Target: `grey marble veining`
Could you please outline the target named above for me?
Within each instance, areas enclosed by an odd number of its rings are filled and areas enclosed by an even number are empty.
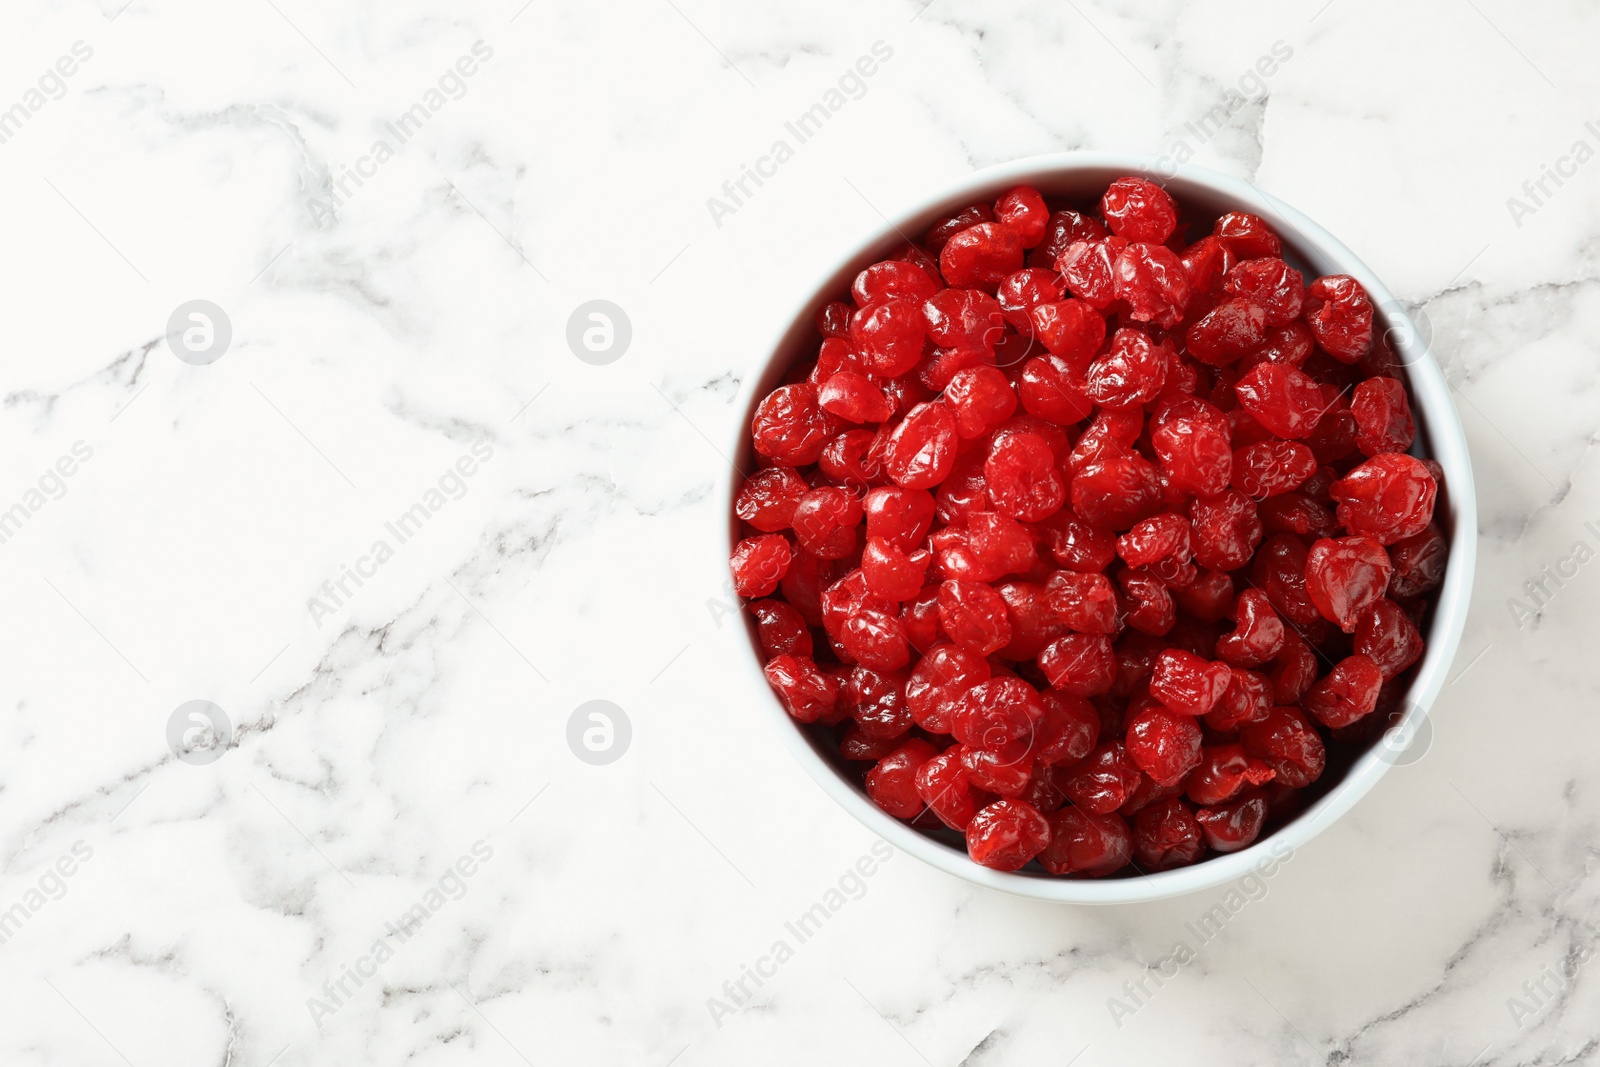
[[[1600,11],[1580,3],[1310,1],[1287,4],[848,2],[400,3],[27,1],[0,12],[0,295],[8,350],[0,396],[0,628],[0,1063],[253,1067],[350,1064],[1078,1063],[1546,1065],[1600,1061],[1600,889],[1593,636],[1600,619],[1600,489],[1594,463],[1600,338]],[[1478,476],[1482,541],[1472,617],[1424,759],[1396,769],[1346,818],[1253,883],[1139,907],[1075,910],[980,892],[875,843],[803,775],[729,673],[739,642],[727,619],[714,487],[733,431],[732,401],[799,292],[840,252],[933,187],[976,166],[1067,148],[1154,151],[1241,175],[1320,220],[1418,309],[1462,412]],[[632,340],[614,363],[579,360],[566,341],[574,309],[601,298],[625,310]],[[222,708],[232,740],[214,763],[180,761],[166,740],[173,709],[198,699]],[[215,363],[180,361],[167,339],[173,310],[201,298],[223,310],[232,341]],[[620,759],[591,765],[568,745],[573,710],[594,699],[622,708],[632,736]],[[831,117],[796,134],[791,127],[821,101]]]

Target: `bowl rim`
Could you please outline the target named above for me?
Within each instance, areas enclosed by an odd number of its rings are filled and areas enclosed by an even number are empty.
[[[1142,176],[1172,189],[1182,203],[1246,209],[1266,220],[1298,259],[1316,266],[1320,273],[1346,273],[1361,282],[1389,331],[1399,332],[1395,342],[1412,398],[1418,443],[1445,471],[1444,503],[1450,555],[1434,607],[1425,654],[1404,697],[1405,715],[1389,734],[1356,758],[1344,777],[1300,814],[1246,849],[1166,871],[1119,879],[1075,879],[985,868],[951,846],[927,836],[882,811],[832,765],[782,707],[765,680],[760,659],[741,645],[742,673],[782,733],[787,748],[824,791],[868,829],[901,850],[964,881],[1032,899],[1083,904],[1122,904],[1166,899],[1214,887],[1283,862],[1362,799],[1397,760],[1383,759],[1385,741],[1397,742],[1402,752],[1413,738],[1430,738],[1429,712],[1444,685],[1464,629],[1475,568],[1477,520],[1471,462],[1461,422],[1442,372],[1405,308],[1355,253],[1312,219],[1243,179],[1150,154],[1074,151],[1031,156],[973,171],[918,196],[914,203],[859,240],[821,272],[815,285],[785,317],[740,384],[730,457],[749,456],[748,427],[756,405],[789,364],[788,350],[811,331],[815,308],[848,289],[848,277],[942,215],[976,200],[989,200],[1017,184],[1031,184],[1046,191],[1069,182],[1090,185],[1125,175]],[[742,476],[733,461],[725,466],[717,499],[729,531],[717,565],[723,568],[740,531],[732,507]],[[755,643],[753,619],[740,609],[748,640]]]

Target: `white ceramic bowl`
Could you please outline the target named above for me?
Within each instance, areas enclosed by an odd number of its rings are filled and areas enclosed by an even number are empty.
[[[1122,903],[1175,897],[1236,879],[1302,845],[1354,805],[1392,765],[1417,759],[1431,736],[1427,712],[1443,686],[1462,633],[1474,570],[1477,528],[1473,478],[1462,428],[1445,382],[1416,327],[1380,280],[1346,247],[1315,222],[1244,181],[1199,167],[1174,167],[1149,156],[1094,153],[1062,153],[1025,159],[971,173],[852,249],[802,298],[759,367],[753,368],[744,385],[732,455],[741,467],[754,470],[749,433],[755,405],[779,383],[786,369],[818,343],[812,317],[821,305],[846,293],[859,270],[900,246],[908,235],[919,237],[933,222],[970,203],[991,201],[1015,185],[1030,184],[1045,194],[1092,202],[1112,179],[1139,174],[1165,185],[1185,211],[1245,210],[1264,218],[1284,242],[1284,255],[1310,278],[1333,273],[1351,275],[1365,287],[1406,369],[1418,431],[1416,453],[1439,461],[1446,477],[1436,516],[1449,541],[1450,557],[1427,637],[1427,649],[1405,698],[1405,719],[1351,764],[1341,779],[1304,811],[1246,850],[1146,876],[1084,880],[990,870],[971,861],[964,851],[923,834],[878,809],[787,714],[766,683],[753,621],[745,614],[750,646],[736,652],[753,698],[778,729],[799,761],[833,799],[879,836],[913,856],[972,883],[1038,899],[1079,903]],[[730,538],[721,548],[724,564],[740,534],[731,506],[742,478],[731,469],[720,496]]]

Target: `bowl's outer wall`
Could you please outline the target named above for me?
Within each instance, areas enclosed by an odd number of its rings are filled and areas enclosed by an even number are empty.
[[[991,200],[1018,184],[1030,184],[1047,195],[1090,203],[1117,177],[1140,174],[1162,184],[1188,213],[1213,214],[1240,209],[1262,216],[1285,243],[1285,256],[1312,276],[1339,273],[1352,275],[1365,287],[1378,312],[1375,334],[1388,327],[1404,362],[1418,429],[1417,453],[1438,460],[1446,475],[1437,518],[1450,542],[1450,557],[1427,636],[1428,647],[1405,699],[1409,707],[1400,727],[1426,742],[1430,732],[1418,730],[1442,687],[1461,639],[1475,566],[1477,519],[1471,465],[1462,427],[1442,374],[1405,310],[1355,254],[1310,219],[1246,182],[1198,167],[1159,168],[1154,157],[1092,153],[1067,153],[1026,159],[975,172],[865,241],[816,287],[787,320],[778,341],[764,353],[759,372],[743,383],[731,456],[740,469],[755,469],[749,430],[756,405],[816,341],[814,315],[821,306],[845,293],[856,274],[957,208]],[[1144,877],[1109,880],[1074,880],[990,870],[884,813],[834,768],[827,754],[788,717],[764,680],[753,619],[741,612],[751,648],[743,669],[756,698],[774,717],[791,750],[822,787],[862,823],[894,845],[939,868],[971,882],[1035,898],[1080,903],[1122,903],[1171,897],[1222,884],[1299,847],[1354,805],[1389,768],[1376,746],[1359,757],[1339,783],[1294,819],[1246,850]],[[743,476],[729,468],[719,498],[729,525],[721,556],[724,564],[740,534],[731,505]]]

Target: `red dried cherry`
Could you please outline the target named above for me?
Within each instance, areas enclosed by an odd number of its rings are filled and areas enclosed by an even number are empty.
[[[1356,385],[1350,404],[1350,412],[1356,428],[1355,441],[1361,452],[1370,458],[1384,452],[1403,453],[1410,449],[1415,437],[1415,426],[1403,384],[1395,378],[1373,377]]]
[[[1307,550],[1300,538],[1287,534],[1280,534],[1268,540],[1256,555],[1252,567],[1251,582],[1266,594],[1276,610],[1293,624],[1303,627],[1321,623],[1322,615],[1306,589]]]
[[[1439,527],[1431,522],[1420,532],[1389,544],[1388,549],[1393,565],[1389,595],[1402,599],[1419,597],[1438,587],[1442,579],[1448,552],[1448,545]]]
[[[958,437],[955,420],[947,405],[937,402],[918,404],[890,433],[884,447],[884,469],[895,483],[906,489],[924,489],[937,485],[947,477],[955,461]]]
[[[809,657],[781,655],[770,660],[765,668],[765,676],[789,714],[798,721],[804,723],[815,722],[826,717],[834,710],[838,697],[838,685],[832,678],[820,671]]]
[[[905,298],[890,298],[860,309],[852,317],[850,331],[851,342],[860,354],[868,370],[882,378],[895,377],[910,371],[922,357],[927,335],[927,326],[922,313],[922,301]]]
[[[1236,258],[1213,236],[1207,236],[1186,247],[1180,256],[1191,291],[1192,298],[1198,300],[1213,297],[1220,289],[1224,276]]]
[[[817,404],[817,388],[807,382],[780,386],[762,400],[755,413],[752,429],[754,446],[757,452],[787,466],[799,466],[816,462],[828,437],[828,417]]]
[[[1242,298],[1263,309],[1266,327],[1282,327],[1300,317],[1305,293],[1305,285],[1301,274],[1276,257],[1263,257],[1238,263],[1227,274],[1223,287],[1229,294]]]
[[[735,548],[730,563],[735,590],[739,596],[746,598],[766,597],[773,593],[789,567],[791,552],[790,543],[782,535],[768,534],[742,539]]]
[[[1297,442],[1272,439],[1248,445],[1233,453],[1232,484],[1250,497],[1260,500],[1293,490],[1299,486],[1316,471],[1317,463],[1310,447]]]
[[[1382,674],[1377,664],[1365,655],[1354,654],[1343,659],[1324,677],[1312,685],[1302,701],[1304,708],[1326,726],[1333,728],[1346,726],[1371,713],[1375,708],[1383,680]]]
[[[1268,329],[1264,342],[1256,351],[1247,355],[1237,366],[1241,373],[1249,370],[1262,361],[1297,366],[1303,364],[1313,351],[1314,341],[1309,329],[1302,322],[1296,321],[1275,329]]]
[[[881,459],[879,455],[880,441],[878,434],[864,429],[854,429],[837,435],[828,442],[818,460],[818,470],[837,485],[847,487],[856,495],[868,487],[884,481]]]
[[[1373,604],[1382,598],[1390,580],[1392,565],[1382,545],[1368,537],[1356,536],[1337,539],[1321,539],[1312,546],[1307,555],[1306,590],[1322,616],[1348,633],[1354,633],[1360,616]]]
[[[881,422],[893,415],[894,405],[881,388],[867,376],[856,371],[844,370],[831,375],[818,389],[818,404],[824,410],[853,423]]]
[[[976,799],[965,769],[961,763],[959,746],[955,746],[926,761],[917,771],[915,781],[918,796],[934,814],[950,828],[964,832],[977,810]]]
[[[1117,539],[1117,552],[1131,568],[1147,567],[1158,562],[1173,559],[1186,563],[1190,556],[1190,522],[1182,516],[1169,512],[1164,512],[1139,521]]]
[[[1264,720],[1241,726],[1240,739],[1247,753],[1263,760],[1272,767],[1277,781],[1295,788],[1304,788],[1319,778],[1326,764],[1326,750],[1322,739],[1296,708],[1279,706],[1272,709]]]
[[[861,568],[869,589],[874,595],[898,602],[914,599],[923,587],[926,572],[931,556],[927,549],[921,549],[909,554],[902,551],[893,543],[883,539],[868,539],[862,554]]]
[[[885,260],[871,265],[859,273],[852,284],[851,291],[857,307],[863,308],[879,302],[897,298],[906,298],[919,304],[935,294],[939,289],[938,283],[921,268],[909,262],[896,260]]]
[[[1057,275],[1052,271],[1036,268],[1025,268],[1007,275],[997,286],[996,295],[1006,319],[1013,328],[1024,334],[1029,334],[1033,331],[1031,312],[1037,306],[1061,301],[1064,291]]]
[[[1097,218],[1072,210],[1057,210],[1050,215],[1043,241],[1029,254],[1029,266],[1055,268],[1057,259],[1070,244],[1079,241],[1101,240],[1109,234]]]
[[[1124,568],[1117,573],[1117,582],[1125,597],[1119,604],[1125,623],[1134,630],[1152,636],[1166,635],[1176,622],[1176,611],[1173,597],[1165,582],[1146,569]]]
[[[1163,398],[1149,421],[1152,449],[1160,460],[1169,486],[1178,491],[1199,496],[1214,496],[1225,490],[1233,473],[1234,457],[1229,441],[1227,418],[1212,405],[1197,398],[1184,396]]]
[[[852,310],[849,305],[841,301],[831,301],[818,310],[815,320],[819,332],[826,338],[844,338],[848,336],[848,325]]]
[[[1086,573],[1102,572],[1115,558],[1115,541],[1112,534],[1098,529],[1079,519],[1069,510],[1064,509],[1039,524],[1037,528],[1042,538],[1042,545],[1056,563],[1063,567]]]
[[[1187,277],[1182,264],[1174,252],[1158,244],[1130,243],[1118,253],[1112,265],[1112,290],[1115,297],[1127,304],[1129,318],[1137,322],[1152,322],[1163,328],[1172,328],[1181,321],[1190,299]]]
[[[1272,697],[1278,704],[1285,705],[1297,703],[1316,679],[1318,671],[1318,661],[1316,653],[1296,630],[1286,630],[1284,647],[1271,663],[1270,679],[1272,684]]]
[[[1180,781],[1198,764],[1202,743],[1202,730],[1191,715],[1177,713],[1161,705],[1154,705],[1134,714],[1127,723],[1124,744],[1129,755],[1136,765],[1158,784],[1171,785]]]
[[[1035,728],[1032,744],[1032,752],[1041,764],[1071,766],[1088,756],[1098,739],[1100,722],[1097,712],[1086,698],[1048,688],[1039,694],[1045,709],[1044,717]]]
[[[1128,453],[1090,461],[1080,468],[1071,483],[1070,496],[1074,513],[1080,518],[1102,529],[1115,531],[1127,529],[1140,519],[1154,512],[1160,503],[1160,487],[1155,468],[1138,454]]]
[[[1177,649],[1168,649],[1156,658],[1151,675],[1150,694],[1172,711],[1187,716],[1202,716],[1211,711],[1222,697],[1231,680],[1231,672],[1227,664],[1208,661],[1193,653]],[[1159,781],[1163,777],[1152,774]]]
[[[851,722],[846,725],[843,733],[839,740],[839,752],[842,759],[854,762],[868,762],[875,763],[888,755],[906,739],[901,735],[884,739],[868,737],[855,722]]]
[[[1190,355],[1208,365],[1220,367],[1234,362],[1262,345],[1266,336],[1266,319],[1263,307],[1243,297],[1221,302],[1190,326],[1186,334],[1187,348]]]
[[[1053,688],[1079,696],[1095,696],[1109,691],[1115,678],[1116,662],[1110,641],[1105,635],[1074,633],[1063,636],[1052,642],[1037,655],[1038,665]]]
[[[1049,352],[1070,362],[1087,360],[1099,349],[1106,336],[1105,318],[1088,301],[1072,298],[1036,304],[1028,311],[1028,329]]]
[[[857,546],[857,528],[863,516],[861,501],[845,489],[834,486],[824,486],[807,492],[795,509],[792,522],[796,539],[802,548],[821,559],[838,559],[850,555]]]
[[[1205,716],[1205,724],[1212,730],[1224,733],[1236,730],[1245,723],[1259,721],[1266,717],[1273,703],[1274,694],[1271,680],[1256,671],[1233,669],[1230,683],[1222,698],[1213,710]]]
[[[857,567],[830,585],[820,595],[820,606],[823,625],[829,635],[837,639],[842,636],[847,619],[858,610],[867,609],[882,613],[889,613],[895,610],[894,602],[875,596],[868,587],[863,572]]]
[[[1105,239],[1074,242],[1062,251],[1055,264],[1068,290],[1097,309],[1104,309],[1115,299],[1114,266],[1116,260],[1128,242],[1122,238],[1113,237]]]
[[[934,499],[926,490],[890,486],[874,488],[867,493],[864,502],[867,538],[885,540],[905,553],[914,550],[927,535],[934,517]]]
[[[914,722],[905,695],[906,675],[896,670],[878,670],[865,665],[856,665],[847,675],[840,691],[840,700],[847,708],[857,727],[866,737],[877,740],[887,740],[902,737],[910,730]]]
[[[977,569],[979,581],[993,581],[1006,575],[1027,572],[1035,565],[1037,558],[1033,540],[1025,526],[1011,516],[997,512],[974,511],[967,514],[966,546]]]
[[[1128,240],[1159,245],[1165,242],[1175,229],[1177,219],[1176,206],[1171,196],[1160,186],[1143,178],[1127,177],[1112,182],[1100,200],[1101,213],[1112,232]]]
[[[810,489],[804,480],[790,467],[771,467],[759,471],[746,479],[735,501],[735,515],[761,532],[774,533],[790,527],[795,508]]]
[[[1255,842],[1263,827],[1268,813],[1267,800],[1261,796],[1247,796],[1216,808],[1203,808],[1195,812],[1195,817],[1201,828],[1207,844],[1216,852],[1226,853],[1240,850]]]
[[[1228,489],[1211,498],[1196,498],[1190,506],[1191,546],[1195,561],[1205,568],[1224,571],[1236,570],[1250,560],[1263,536],[1263,528],[1254,502],[1236,490]]]
[[[1234,605],[1236,628],[1232,633],[1220,637],[1216,644],[1216,656],[1235,667],[1251,668],[1260,666],[1270,661],[1282,650],[1286,636],[1286,628],[1272,607],[1265,593],[1257,589],[1248,589],[1240,594]]]
[[[1419,659],[1425,649],[1425,643],[1409,614],[1392,600],[1385,598],[1377,601],[1362,615],[1357,628],[1353,645],[1355,651],[1371,659],[1379,667],[1385,682],[1392,681]]]
[[[1052,423],[1065,426],[1081,421],[1093,411],[1093,404],[1081,392],[1068,363],[1064,358],[1053,355],[1043,355],[1029,359],[1023,364],[1018,383],[1019,398],[1024,409],[1030,414]]]
[[[939,253],[940,269],[948,285],[960,288],[981,287],[993,289],[1005,276],[1023,267],[1023,245],[1016,231],[1002,223],[984,222],[959,231],[951,236]]]
[[[917,724],[932,733],[951,733],[955,708],[961,697],[973,686],[990,678],[990,668],[986,659],[974,652],[953,644],[945,643],[930,647],[910,673],[905,689],[908,707]]]
[[[1122,817],[1114,813],[1095,815],[1074,806],[1062,809],[1049,816],[1051,836],[1049,845],[1038,855],[1039,862],[1049,873],[1094,878],[1112,874],[1126,866],[1132,854],[1132,832]]]
[[[1117,601],[1112,585],[1103,574],[1062,570],[1053,574],[1046,583],[1049,606],[1063,623],[1075,632],[1094,634],[1114,634],[1117,629]]]
[[[1039,521],[1059,510],[1066,497],[1066,488],[1057,472],[1053,453],[1043,438],[1028,432],[1004,435],[996,441],[984,465],[984,473],[990,499],[996,510],[1025,522]]]
[[[1204,748],[1199,763],[1184,781],[1185,793],[1194,803],[1203,807],[1222,804],[1236,797],[1244,791],[1272,780],[1274,776],[1272,768],[1263,760],[1248,755],[1241,744],[1233,743]]]
[[[1140,812],[1135,818],[1133,829],[1134,858],[1143,869],[1159,871],[1189,864],[1198,859],[1205,845],[1200,827],[1192,810],[1181,799],[1171,798],[1151,805]]]
[[[1019,661],[1030,659],[1038,655],[1044,648],[1069,632],[1067,628],[1049,608],[1046,590],[1041,584],[1023,581],[1007,581],[993,587],[1005,603],[1012,629],[1012,639],[996,654],[1004,660]]]
[[[1097,403],[1112,408],[1122,408],[1149,403],[1157,397],[1165,383],[1168,365],[1172,357],[1171,350],[1163,344],[1159,344],[1143,331],[1125,327],[1116,331],[1106,352],[1092,361],[1085,374],[1082,390],[1084,396]]]
[[[1337,502],[1337,520],[1353,534],[1372,537],[1385,546],[1423,532],[1431,521],[1437,488],[1433,475],[1423,463],[1411,456],[1397,453],[1381,453],[1355,468],[1331,487],[1332,496]]]
[[[903,628],[895,615],[867,608],[861,608],[850,614],[844,622],[840,639],[845,651],[857,662],[879,671],[896,671],[908,665],[910,658],[910,645]]]
[[[953,414],[958,434],[965,439],[978,438],[994,430],[1015,412],[1018,402],[1013,386],[1001,371],[991,366],[978,366],[955,372],[945,389],[945,400]]]
[[[945,348],[977,350],[991,355],[1004,332],[1005,320],[1000,305],[992,296],[977,289],[954,288],[939,290],[922,304],[922,313],[928,336],[935,344]]]
[[[804,619],[796,609],[785,602],[773,600],[757,600],[748,605],[758,623],[758,636],[764,652],[769,659],[781,655],[812,656],[814,642]]]
[[[1353,363],[1366,355],[1372,344],[1373,308],[1364,290],[1356,280],[1346,275],[1331,275],[1318,278],[1307,287],[1304,305],[1304,319],[1319,345],[1332,356],[1346,363]]]
[[[952,716],[952,734],[961,743],[969,746],[999,750],[1013,742],[1023,742],[1024,749],[1031,743],[1033,732],[1045,714],[1044,704],[1035,689],[1016,677],[994,677],[972,686],[959,698]]]
[[[1011,626],[1004,601],[992,587],[983,582],[947,581],[940,586],[938,597],[938,611],[941,628],[956,644],[985,656],[998,651],[1011,640]]]
[[[1218,218],[1213,227],[1213,234],[1239,261],[1279,255],[1281,251],[1281,242],[1264,220],[1257,216],[1246,212],[1229,212]]]
[[[914,738],[906,741],[878,762],[866,775],[865,786],[868,797],[889,814],[901,819],[913,819],[923,811],[924,804],[916,786],[917,774],[926,763],[939,753],[928,741]]]
[[[968,853],[974,861],[984,866],[1003,871],[1015,871],[1024,866],[1044,849],[1049,841],[1050,827],[1044,816],[1024,801],[1013,799],[1001,799],[983,808],[971,820],[966,831]]]
[[[960,759],[971,783],[979,789],[1004,797],[1020,797],[1027,790],[1034,773],[1035,761],[1025,738],[994,748],[960,746]]]
[[[1037,190],[1028,186],[1018,186],[1001,196],[993,206],[996,219],[1016,232],[1023,247],[1032,249],[1045,238],[1050,213],[1043,198]]]
[[[1206,569],[1200,571],[1194,581],[1186,586],[1172,591],[1172,595],[1182,609],[1203,623],[1216,623],[1229,614],[1235,601],[1233,580],[1226,572]]]
[[[1157,783],[1147,775],[1140,771],[1140,783],[1124,803],[1118,810],[1119,815],[1130,819],[1149,807],[1182,794],[1183,789],[1182,782],[1164,785]]]
[[[975,204],[960,210],[935,224],[925,236],[925,245],[935,256],[941,252],[945,244],[954,234],[980,223],[995,221],[995,214],[989,204]]]
[[[1295,367],[1286,364],[1266,362],[1257,365],[1238,380],[1234,387],[1240,405],[1269,431],[1281,438],[1298,439],[1310,436],[1327,405],[1317,382]]]
[[[1072,804],[1090,814],[1108,814],[1119,809],[1138,786],[1141,779],[1141,773],[1120,742],[1112,742],[1098,747],[1082,762],[1069,769],[1060,786]]]

